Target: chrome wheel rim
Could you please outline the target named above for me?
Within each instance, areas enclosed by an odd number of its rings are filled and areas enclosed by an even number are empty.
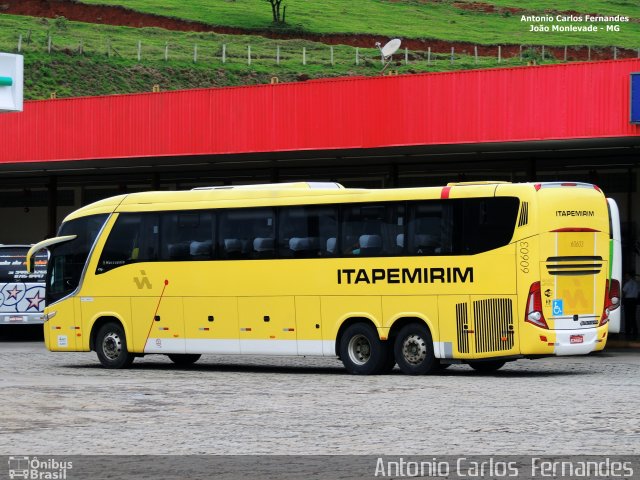
[[[418,365],[424,361],[427,357],[427,346],[425,340],[420,336],[415,333],[404,338],[402,345],[402,353],[406,362],[412,365]]]
[[[368,339],[362,334],[359,334],[352,337],[349,342],[348,347],[348,352],[350,360],[355,364],[359,365],[363,365],[367,363],[371,357],[371,345]]]
[[[116,360],[120,355],[122,351],[122,341],[119,335],[114,332],[109,332],[104,338],[102,344],[102,350],[106,358],[110,360]]]

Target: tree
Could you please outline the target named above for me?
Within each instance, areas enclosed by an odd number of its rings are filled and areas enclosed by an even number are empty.
[[[285,14],[286,6],[283,7],[281,13],[281,5],[284,0],[265,0],[270,3],[272,9],[273,23],[285,23]]]

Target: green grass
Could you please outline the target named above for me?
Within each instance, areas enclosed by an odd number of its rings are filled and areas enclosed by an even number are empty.
[[[381,67],[378,51],[374,49],[359,49],[360,65],[355,65],[355,48],[347,46],[334,46],[334,66],[330,62],[330,53],[328,45],[300,40],[277,41],[258,36],[242,36],[177,32],[151,28],[142,29],[88,24],[61,19],[51,20],[0,14],[0,51],[15,51],[19,35],[23,36],[23,53],[25,57],[25,99],[48,98],[53,91],[60,97],[151,91],[156,83],[163,90],[268,83],[274,75],[281,81],[296,81],[301,79],[355,75],[378,75]],[[427,64],[424,52],[410,52],[410,64],[404,65],[404,54],[397,55],[391,68],[401,73],[497,67],[497,58],[480,58],[476,65],[472,57],[457,55],[453,66],[448,55],[433,55],[431,65]],[[504,60],[499,66],[522,65],[519,59]],[[223,64],[221,58],[222,44],[227,45],[227,62]],[[137,41],[142,43],[142,60],[137,62]],[[247,45],[252,47],[252,64],[247,66]],[[281,64],[277,65],[275,59],[277,44],[281,50]],[[198,62],[193,63],[193,49],[198,44]],[[307,65],[302,65],[302,48],[307,50]],[[166,44],[170,46],[168,62],[163,59]],[[48,36],[52,37],[52,53],[47,53]],[[82,43],[83,54],[78,53]]]
[[[464,41],[481,44],[522,44],[614,46],[632,48],[638,48],[640,41],[640,23],[624,23],[620,32],[538,33],[528,31],[528,22],[521,22],[520,16],[497,13],[491,14],[468,11],[453,6],[453,0],[443,0],[439,2],[426,2],[419,0],[324,0],[287,0],[287,24],[291,29],[313,33],[367,33],[386,37],[423,38]],[[264,29],[272,28],[270,5],[264,0],[193,0],[186,2],[179,0],[165,0],[161,4],[155,0],[81,0],[85,3],[119,5],[140,11],[225,26]],[[580,11],[598,11],[608,5],[611,12],[623,13],[628,9],[636,14],[638,9],[637,2],[629,0],[610,1],[600,0],[561,0],[552,2],[537,0],[525,3],[514,0],[487,0],[487,3],[497,3],[534,9],[538,8],[541,13],[544,8],[571,9],[570,5],[582,4]]]

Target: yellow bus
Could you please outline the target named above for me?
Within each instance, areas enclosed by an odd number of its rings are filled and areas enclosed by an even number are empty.
[[[50,255],[46,279],[45,342],[50,351],[95,351],[104,367],[123,368],[146,354],[166,354],[176,364],[189,365],[206,354],[299,355],[338,356],[350,374],[387,373],[397,365],[405,374],[429,374],[455,363],[465,363],[480,371],[495,371],[510,360],[557,355],[585,354],[605,348],[608,314],[619,305],[619,288],[609,288],[609,225],[606,199],[598,187],[582,183],[459,183],[441,187],[368,190],[344,188],[336,183],[301,183],[202,188],[189,191],[144,192],[112,197],[81,208],[66,217],[56,238],[45,240],[29,250],[28,265],[37,251],[47,247]]]

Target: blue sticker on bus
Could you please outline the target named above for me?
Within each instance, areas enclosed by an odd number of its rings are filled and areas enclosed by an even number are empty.
[[[552,314],[555,316],[559,316],[563,315],[564,311],[563,306],[563,300],[561,299],[554,299],[552,302]]]

